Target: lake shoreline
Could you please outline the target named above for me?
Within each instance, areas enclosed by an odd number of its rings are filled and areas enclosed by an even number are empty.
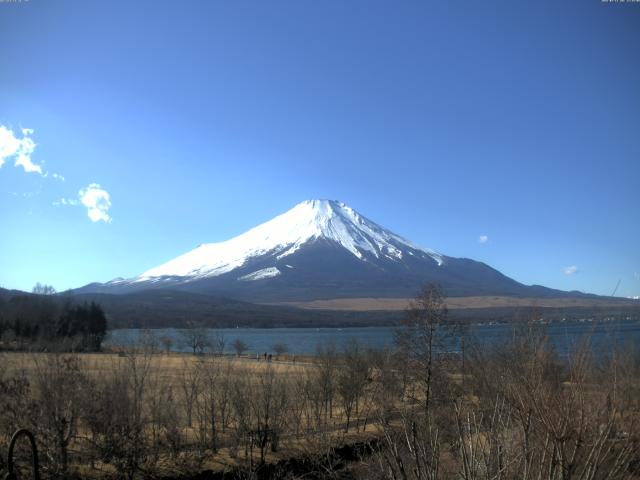
[[[272,354],[277,344],[284,345],[287,353],[298,355],[314,355],[320,347],[333,345],[339,350],[351,341],[356,341],[366,347],[377,348],[394,348],[394,333],[399,326],[365,326],[360,327],[286,327],[260,328],[241,327],[231,328],[202,329],[211,339],[216,338],[224,344],[221,350],[225,353],[234,353],[231,343],[240,339],[246,346],[246,353],[254,355]],[[640,321],[635,319],[587,320],[582,321],[532,322],[532,326],[546,329],[546,333],[560,352],[566,352],[578,341],[589,334],[594,345],[620,344],[629,341],[640,341]],[[155,342],[158,349],[165,349],[176,352],[187,352],[193,349],[186,345],[185,335],[190,329],[164,328],[162,329],[118,329],[110,330],[104,344],[105,348],[120,348],[133,347],[148,342]],[[491,322],[483,323],[465,324],[465,338],[483,343],[498,344],[510,338],[515,330],[527,324],[518,322]],[[451,344],[451,352],[460,348],[459,344]]]

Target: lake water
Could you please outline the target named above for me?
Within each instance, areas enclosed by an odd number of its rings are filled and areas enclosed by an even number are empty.
[[[225,352],[233,353],[232,342],[239,338],[249,346],[249,352],[253,353],[272,352],[275,344],[285,344],[291,354],[312,354],[316,352],[319,345],[335,344],[339,348],[354,338],[361,344],[376,348],[393,347],[395,327],[367,327],[363,328],[243,328],[210,330],[211,334],[223,335],[225,342]],[[586,335],[590,336],[591,342],[597,350],[608,351],[615,345],[631,344],[636,345],[640,344],[640,322],[633,320],[622,320],[613,322],[556,323],[545,326],[547,335],[560,353],[566,353]],[[469,327],[466,336],[484,343],[498,343],[514,335],[514,326],[509,324],[495,324],[493,325],[474,325]],[[134,329],[111,330],[104,344],[116,346],[132,346],[140,343],[142,330]],[[172,351],[189,351],[189,347],[185,344],[182,329],[156,329],[151,331],[156,338],[169,337],[173,340]],[[451,344],[451,351],[459,350],[460,343]]]

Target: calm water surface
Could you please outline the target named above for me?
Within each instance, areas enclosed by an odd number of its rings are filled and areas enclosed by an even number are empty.
[[[229,353],[233,351],[231,345],[234,340],[239,339],[246,343],[252,353],[272,352],[274,344],[283,343],[291,354],[314,354],[320,345],[334,344],[339,348],[354,338],[361,344],[376,348],[393,347],[393,343],[395,327],[361,327],[356,328],[242,328],[209,330],[211,334],[222,334],[225,340],[225,351]],[[640,321],[616,321],[595,323],[557,323],[546,325],[547,335],[560,353],[566,353],[588,334],[596,350],[608,351],[615,345],[640,344]],[[507,324],[475,325],[469,327],[466,336],[484,343],[495,344],[510,338],[517,331],[513,325]],[[110,331],[105,344],[116,346],[131,346],[140,343],[142,330],[136,329],[119,329]],[[151,331],[154,336],[158,338],[165,336],[173,338],[173,351],[189,351],[189,347],[185,344],[181,329],[156,329]],[[451,345],[451,350],[460,350],[460,342]]]

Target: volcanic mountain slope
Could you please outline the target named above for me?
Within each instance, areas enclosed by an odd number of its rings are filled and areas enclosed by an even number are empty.
[[[124,293],[152,289],[169,289],[224,296],[256,302],[276,302],[359,297],[411,297],[424,282],[438,282],[449,296],[494,295],[548,297],[583,295],[576,292],[569,293],[538,286],[525,286],[483,263],[463,258],[448,257],[432,250],[420,247],[371,221],[343,203],[327,200],[312,200],[300,203],[287,212],[236,237],[221,243],[202,244],[195,249],[131,279],[119,279],[103,284],[90,284],[76,291],[80,293]]]

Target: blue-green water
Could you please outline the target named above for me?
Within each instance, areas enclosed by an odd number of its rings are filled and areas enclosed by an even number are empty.
[[[221,329],[209,330],[210,334],[223,335],[225,342],[225,351],[230,353],[234,350],[231,345],[237,338],[246,343],[252,353],[272,352],[274,344],[284,344],[291,354],[312,354],[316,352],[319,345],[335,344],[338,349],[355,338],[360,344],[376,348],[393,347],[395,327],[361,327],[357,328],[251,328]],[[566,323],[556,323],[545,326],[546,334],[560,353],[566,353],[587,335],[596,350],[607,352],[616,346],[629,345],[640,345],[640,321],[621,321],[592,323],[588,322]],[[469,326],[465,335],[469,342],[474,340],[484,344],[495,344],[505,341],[517,332],[514,326],[509,324]],[[140,343],[142,330],[134,329],[111,330],[105,344],[117,346],[132,346]],[[180,329],[157,329],[150,332],[158,339],[164,336],[172,338],[172,351],[189,351]],[[456,342],[450,346],[454,351],[460,348],[460,342]]]

